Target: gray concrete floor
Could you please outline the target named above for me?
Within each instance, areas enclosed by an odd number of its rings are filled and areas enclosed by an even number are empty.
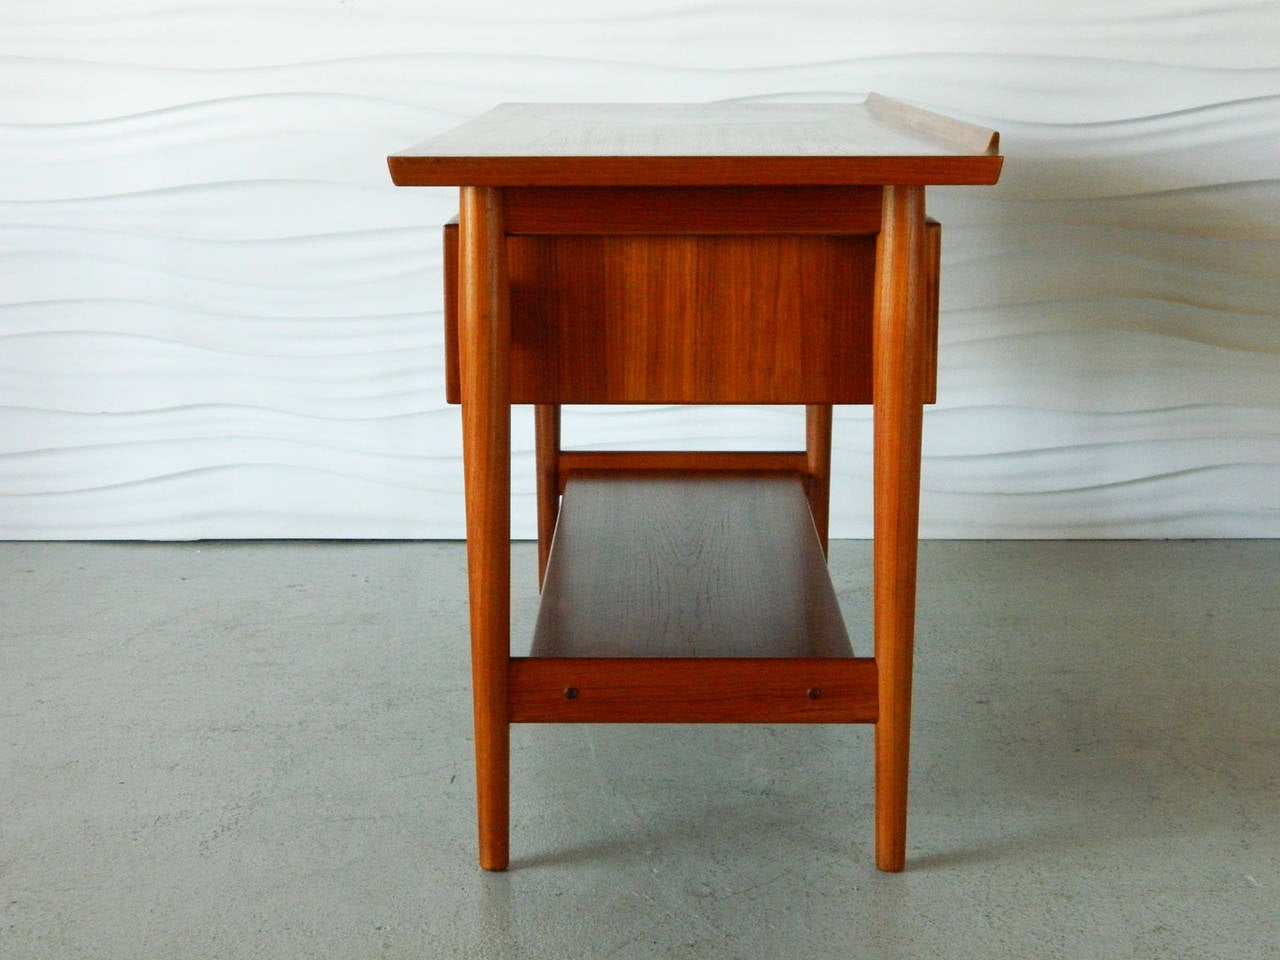
[[[904,875],[879,875],[872,865],[870,730],[862,727],[516,727],[513,767],[513,871],[489,876],[475,867],[463,550],[457,543],[0,544],[0,957],[25,958],[697,957],[1280,958],[1280,542],[929,543],[922,547],[909,867]],[[868,544],[834,543],[831,570],[858,646],[867,650]],[[516,632],[525,636],[536,609],[532,548],[517,545]]]

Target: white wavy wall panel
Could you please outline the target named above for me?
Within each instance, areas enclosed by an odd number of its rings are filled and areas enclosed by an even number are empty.
[[[0,536],[12,538],[425,537],[462,535],[458,415],[442,403],[439,224],[455,210],[450,191],[395,190],[386,178],[384,154],[508,99],[861,99],[871,88],[1001,129],[1008,161],[1000,187],[933,191],[930,208],[945,224],[940,401],[927,417],[923,533],[932,536],[1280,536],[1280,4],[1176,1],[919,3],[548,2],[543,4],[390,2],[200,3],[74,0],[56,5],[17,1],[0,6]],[[797,411],[745,408],[690,412],[660,408],[578,411],[566,426],[570,441],[591,445],[790,446],[803,434]],[[852,407],[837,417],[835,533],[869,534],[869,414]],[[526,416],[516,422],[516,534],[531,534],[531,430]]]

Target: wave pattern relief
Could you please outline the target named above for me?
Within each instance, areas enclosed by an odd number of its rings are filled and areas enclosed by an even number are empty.
[[[999,128],[1007,159],[1000,186],[933,190],[929,208],[945,224],[939,404],[927,413],[922,534],[967,537],[1280,536],[1280,8],[1276,4],[1158,0],[969,4],[963,15],[942,0],[915,5],[908,21],[896,2],[598,3],[576,0],[518,8],[491,0],[461,6],[396,0],[326,5],[290,0],[264,4],[121,0],[110,7],[79,0],[0,13],[0,538],[457,537],[463,535],[459,417],[443,401],[439,224],[455,212],[451,190],[396,190],[386,177],[386,154],[505,100],[859,100],[872,89]],[[795,447],[803,436],[802,413],[787,408],[573,410],[565,439],[582,446]],[[870,411],[848,407],[836,416],[834,535],[870,535]],[[532,535],[532,419],[521,410],[514,421],[515,535]]]

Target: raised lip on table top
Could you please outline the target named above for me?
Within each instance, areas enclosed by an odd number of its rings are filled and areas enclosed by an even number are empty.
[[[503,104],[465,124],[387,157],[393,181],[401,186],[704,185],[855,184],[992,184],[998,179],[1002,163],[997,132],[871,93],[863,104],[742,104]],[[828,113],[833,123],[856,110],[888,134],[897,150],[892,153],[805,153],[801,151],[664,153],[659,150],[618,153],[578,151],[561,155],[520,145],[517,121],[544,125],[575,112],[589,116],[574,121],[585,128],[593,115],[614,126],[649,126],[656,129],[670,115],[683,124],[703,114],[710,118],[739,116],[753,123],[787,120],[787,115],[806,111],[823,123]],[[495,147],[493,133],[505,126],[517,131]]]

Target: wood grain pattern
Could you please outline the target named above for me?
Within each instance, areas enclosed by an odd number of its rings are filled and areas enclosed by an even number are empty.
[[[607,235],[689,233],[708,234],[867,234],[879,231],[881,192],[879,188],[840,186],[804,187],[569,187],[511,188],[505,191],[506,224],[508,234],[556,234]]]
[[[780,660],[776,658],[567,658],[514,658],[510,665],[510,713],[512,722],[743,723],[836,723],[875,722],[877,715],[876,664],[871,658],[825,658]]]
[[[987,149],[976,149],[985,131],[954,121],[923,122],[924,111],[908,108],[894,109],[885,97],[869,108],[867,104],[732,103],[688,104],[503,104],[466,123],[387,158],[393,181],[399,185],[620,186],[827,184],[857,185],[891,183],[994,183],[1002,165],[989,130]]]
[[[873,237],[776,237],[777,247],[766,247],[748,237],[635,237],[627,238],[628,262],[606,262],[616,245],[594,237],[521,237],[508,240],[509,256],[517,281],[511,295],[517,352],[511,369],[513,403],[635,403],[653,395],[674,403],[782,402],[789,395],[811,403],[870,403],[870,317],[874,247]],[[444,303],[445,399],[458,403],[457,318],[457,223],[444,224]],[[924,402],[932,403],[937,392],[938,278],[941,268],[941,224],[929,220],[927,322],[924,351]],[[679,365],[640,370],[608,363],[607,352],[638,337],[644,349],[655,349],[655,339],[686,351]],[[663,293],[680,283],[680,270],[693,271],[702,287],[683,294],[696,307],[690,316],[660,302]],[[760,274],[750,271],[744,280],[741,260],[754,254],[781,257]],[[803,259],[805,282],[797,291],[786,292],[787,270]],[[733,376],[737,370],[754,379],[753,388],[739,392]],[[550,383],[546,370],[571,370],[571,381]],[[704,222],[671,217],[672,230]],[[764,325],[768,340],[750,334]],[[803,332],[799,340],[785,337],[794,328]],[[776,211],[781,202],[774,198],[767,208]],[[803,382],[799,394],[786,392]]]
[[[510,237],[512,339],[511,400],[523,403],[853,403],[870,399],[870,315],[875,240],[870,237],[782,236],[520,237]]]
[[[560,492],[571,477],[591,473],[699,471],[759,473],[774,472],[804,474],[808,468],[808,459],[804,452],[772,451],[615,451],[576,450],[562,452],[559,459]]]
[[[886,186],[876,280],[874,378],[874,468],[875,532],[873,550],[873,625],[875,656],[879,671],[879,716],[875,736],[876,803],[876,863],[881,870],[900,871],[905,867],[905,856],[921,443],[923,406],[923,345],[927,292],[924,280],[927,252],[923,187]]]
[[[886,179],[905,184],[990,185],[998,180],[1003,157],[966,158],[961,164],[948,157],[883,157],[874,163],[854,158],[830,157],[802,158],[779,156],[758,157],[747,171],[732,157],[656,157],[638,159],[614,157],[517,157],[495,160],[485,157],[390,157],[393,181],[402,186],[448,186],[463,180],[484,181],[483,185],[560,186],[580,181],[598,186],[685,186],[698,183],[718,186],[781,185],[876,185]]]
[[[571,478],[566,488],[532,645],[534,657],[848,657],[851,647],[820,549],[800,477],[677,473]]]
[[[500,190],[467,186],[461,190],[460,270],[469,281],[461,285],[460,324],[463,448],[466,489],[467,542],[480,866],[489,870],[504,870],[508,862],[509,806],[509,729],[507,715],[507,677],[510,648],[510,418],[508,372],[510,332]]]

